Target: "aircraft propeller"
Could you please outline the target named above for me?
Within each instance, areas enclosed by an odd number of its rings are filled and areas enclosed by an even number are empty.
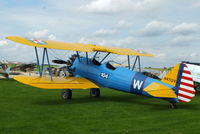
[[[66,64],[67,66],[66,67],[69,74],[69,76],[73,76],[72,73],[71,67],[73,64],[77,56],[78,55],[74,54],[72,55],[70,56],[72,57],[68,57],[70,58],[66,61],[62,60],[52,60],[53,63],[60,64]]]

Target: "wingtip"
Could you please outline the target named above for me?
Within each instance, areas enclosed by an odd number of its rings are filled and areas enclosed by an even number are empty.
[[[12,37],[15,37],[13,36],[8,36],[4,38],[10,40],[11,40]]]

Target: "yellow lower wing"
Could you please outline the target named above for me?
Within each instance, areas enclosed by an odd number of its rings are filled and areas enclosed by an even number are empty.
[[[97,85],[90,81],[84,78],[78,77],[62,77],[64,78],[57,77],[53,77],[53,80],[52,80],[48,77],[44,76],[40,77],[36,76],[15,76],[14,79],[24,84],[26,84],[34,87],[46,89],[81,89],[96,88],[100,88]]]

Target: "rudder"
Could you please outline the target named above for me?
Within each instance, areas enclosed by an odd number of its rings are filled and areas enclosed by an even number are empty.
[[[167,74],[161,81],[167,84],[171,85],[175,87],[175,93],[177,94],[179,102],[188,102],[192,100],[192,99],[195,95],[194,83],[192,77],[191,73],[187,66],[188,65],[181,63],[183,64],[178,64],[167,73]]]

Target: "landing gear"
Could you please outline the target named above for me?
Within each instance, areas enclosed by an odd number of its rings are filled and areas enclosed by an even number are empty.
[[[200,92],[200,84],[199,84],[195,86],[196,91]]]
[[[62,70],[60,70],[59,73],[59,77],[66,77],[66,73]]]
[[[72,90],[70,89],[65,89],[61,91],[61,98],[65,100],[73,99],[72,98]]]
[[[170,103],[170,108],[172,109],[176,109],[177,108],[176,103]]]
[[[94,88],[90,89],[90,96],[93,97],[99,97],[100,95],[100,89],[98,88]]]

